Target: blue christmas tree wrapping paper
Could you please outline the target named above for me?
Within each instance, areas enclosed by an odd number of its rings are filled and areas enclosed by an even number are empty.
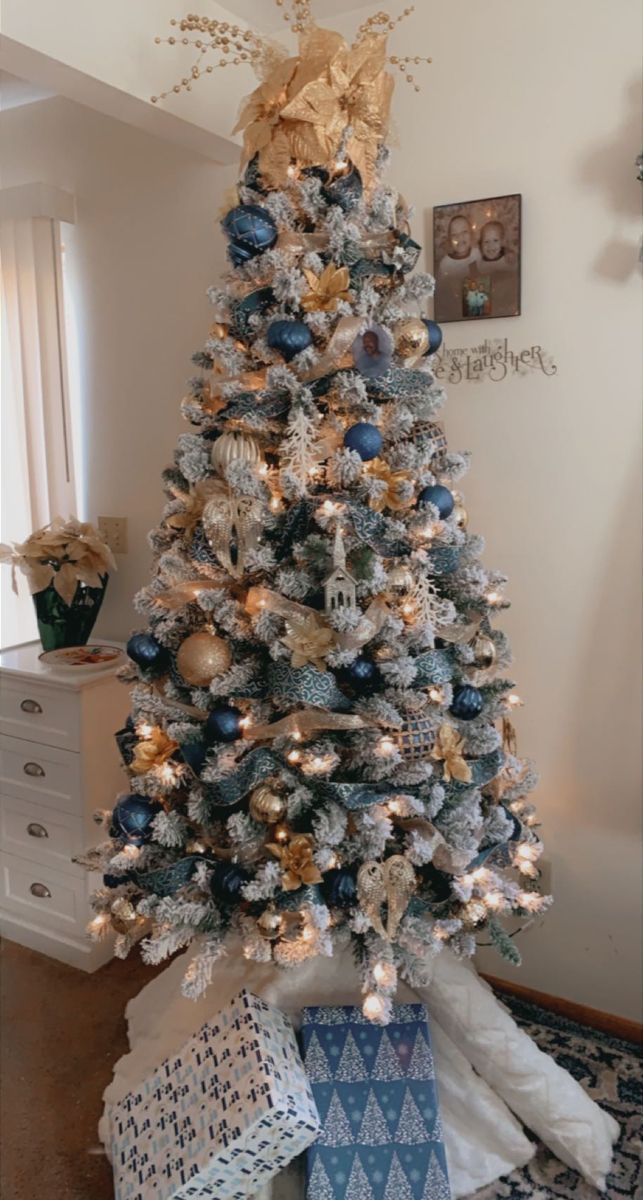
[[[422,1005],[397,1005],[388,1027],[372,1025],[355,1006],[306,1007],[303,1014],[302,1037],[304,1061],[322,1124],[321,1134],[306,1153],[307,1200],[451,1200],[427,1014]]]
[[[207,1024],[175,1055],[165,1060],[139,1087],[110,1109],[111,1148],[116,1200],[245,1200],[313,1142],[321,1126],[292,1026],[282,1012],[244,989],[217,1017]]]

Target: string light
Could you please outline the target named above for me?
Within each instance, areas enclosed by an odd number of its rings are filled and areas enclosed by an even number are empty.
[[[386,1010],[385,1000],[376,993],[369,993],[365,998],[362,1009],[364,1016],[369,1020],[377,1022],[382,1021],[385,1016]]]
[[[154,731],[154,726],[146,721],[142,721],[136,725],[136,732],[139,737],[145,739],[149,739]]]
[[[443,690],[439,687],[433,687],[429,689],[428,695],[431,701],[437,704],[444,704],[445,700],[445,696]]]
[[[386,735],[380,739],[377,748],[377,752],[380,756],[387,757],[393,754],[395,750],[395,742],[390,736]]]
[[[514,864],[523,875],[532,878],[536,878],[538,874],[536,863],[542,851],[542,846],[538,843],[522,843],[517,846],[514,857]]]
[[[123,847],[123,852],[126,856],[132,860],[138,859],[140,855],[140,848],[132,844],[128,844]]]
[[[391,963],[378,961],[373,968],[373,976],[376,983],[380,986],[386,988],[390,988],[394,987],[397,980],[397,972],[395,966]]]
[[[512,709],[523,706],[525,702],[516,694],[511,692],[506,698],[506,702],[509,708]]]
[[[104,935],[111,924],[109,915],[105,913],[100,913],[91,920],[87,926],[87,931],[90,936],[97,939]]]
[[[503,602],[503,598],[501,594],[496,590],[492,590],[487,594],[486,599],[489,606],[494,607],[499,605]]]
[[[293,764],[298,763],[301,759],[301,751],[294,749],[288,753],[287,758],[289,762]]]
[[[506,899],[503,893],[497,890],[486,893],[482,898],[483,902],[488,909],[495,912],[501,911],[502,909],[506,907]]]

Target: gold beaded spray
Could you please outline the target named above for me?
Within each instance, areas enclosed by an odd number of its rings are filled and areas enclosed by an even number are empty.
[[[190,90],[201,76],[229,65],[250,64],[261,83],[245,101],[234,132],[244,131],[242,165],[258,154],[260,172],[271,185],[283,186],[292,174],[292,166],[333,165],[337,158],[349,158],[360,172],[367,188],[373,177],[377,152],[387,134],[393,79],[385,67],[395,66],[416,91],[420,90],[410,67],[432,59],[387,54],[387,39],[401,21],[413,13],[414,6],[407,7],[396,19],[381,10],[367,18],[359,27],[354,41],[349,44],[337,33],[317,27],[311,13],[311,0],[274,0],[299,42],[298,55],[289,57],[285,48],[260,34],[236,24],[190,13],[182,19],[170,21],[178,31],[167,39],[155,38],[156,44],[194,46],[198,53],[189,73],[167,91],[151,98],[154,104],[172,94]],[[219,57],[217,62],[203,63],[209,53]]]

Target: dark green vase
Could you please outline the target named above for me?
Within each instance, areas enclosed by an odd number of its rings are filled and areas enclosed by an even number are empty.
[[[33,595],[41,643],[45,651],[53,650],[65,647],[85,645],[90,636],[98,615],[104,596],[109,576],[105,574],[100,576],[102,583],[101,587],[92,587],[79,582],[70,606],[65,603],[52,584],[43,590]]]

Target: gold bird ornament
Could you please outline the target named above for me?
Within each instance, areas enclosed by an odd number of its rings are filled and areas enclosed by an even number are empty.
[[[375,861],[368,861],[360,867],[357,876],[357,893],[359,903],[375,931],[381,937],[392,941],[395,937],[416,885],[415,874],[412,864],[402,855],[393,855],[382,863]],[[383,923],[381,909],[385,902],[387,906],[387,923],[385,928]]]

